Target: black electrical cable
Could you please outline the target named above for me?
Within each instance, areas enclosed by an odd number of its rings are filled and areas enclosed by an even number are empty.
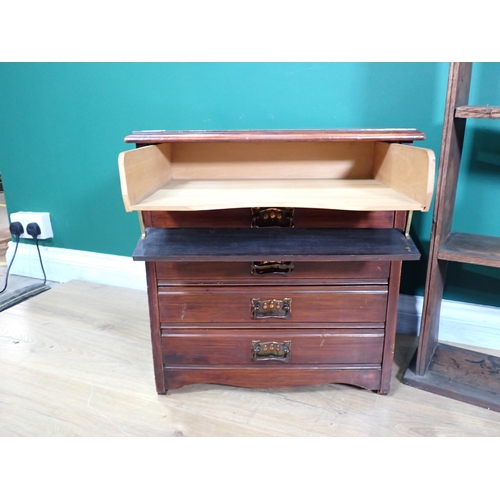
[[[38,253],[40,263],[44,278],[43,285],[45,285],[47,280],[41,256],[38,242],[38,238],[35,238],[36,246]]]
[[[43,264],[41,255],[38,241],[38,237],[41,233],[41,231],[40,226],[36,223],[29,223],[26,228],[26,232],[35,240],[37,250],[42,271],[43,272],[44,280],[43,285],[47,284],[46,283],[46,276]]]
[[[8,284],[9,273],[17,252],[20,238],[20,235],[24,232],[24,228],[19,222],[15,222],[10,225],[11,234],[15,235],[16,239],[16,244],[13,256],[9,264],[6,275],[4,286],[0,293],[0,294],[6,291]],[[40,228],[37,223],[30,223],[27,227],[27,232],[32,236],[35,241],[40,263],[44,279],[42,286],[45,286],[47,279],[43,264],[38,241],[38,236],[41,232]]]

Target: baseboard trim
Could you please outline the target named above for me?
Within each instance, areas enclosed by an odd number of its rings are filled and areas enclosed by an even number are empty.
[[[494,307],[447,300],[443,300],[441,306],[439,336],[440,341],[449,342],[500,350],[500,307]],[[398,333],[418,335],[420,328],[423,301],[422,297],[401,294],[399,300],[397,329]]]
[[[72,280],[80,280],[144,290],[146,290],[144,263],[133,261],[131,257],[127,257],[49,247],[40,246],[42,258],[48,280],[62,283]],[[440,333],[439,337],[441,341],[457,343],[500,350],[500,308],[445,300],[442,304],[440,322]],[[422,297],[401,294],[399,301],[397,331],[402,334],[418,335],[423,301]],[[20,243],[15,260],[10,273],[35,278],[43,278],[35,245]],[[11,260],[15,244],[11,241],[7,253],[7,263]]]
[[[130,288],[146,290],[146,283],[144,263],[133,261],[131,257],[127,257],[68,249],[40,246],[40,251],[47,280],[62,283],[72,280],[79,280]],[[41,268],[36,246],[24,243],[19,243],[16,256],[11,268],[12,274],[34,278],[43,279],[43,273]],[[15,243],[11,242],[7,251],[7,262],[10,263],[14,253]]]

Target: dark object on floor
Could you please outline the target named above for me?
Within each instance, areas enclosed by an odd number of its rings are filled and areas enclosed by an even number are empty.
[[[44,284],[34,284],[22,288],[14,290],[11,292],[6,291],[4,295],[0,296],[0,312],[24,301],[41,293],[50,289],[50,287]]]

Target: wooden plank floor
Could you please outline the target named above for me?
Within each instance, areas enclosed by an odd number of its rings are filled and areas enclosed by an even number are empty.
[[[408,336],[398,336],[391,394],[386,396],[347,386],[335,385],[282,390],[255,390],[209,385],[190,386],[161,397],[155,393],[149,333],[149,320],[145,292],[84,282],[73,281],[59,286],[0,313],[0,436],[320,436],[500,436],[500,414],[402,385],[400,379],[413,353],[416,339]]]

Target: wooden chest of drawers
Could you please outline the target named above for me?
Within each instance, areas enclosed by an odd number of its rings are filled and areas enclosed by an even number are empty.
[[[161,394],[188,384],[210,383],[259,388],[275,388],[328,383],[346,383],[387,394],[390,388],[401,265],[402,260],[419,259],[419,253],[405,231],[408,210],[417,208],[411,202],[396,204],[388,211],[380,199],[376,210],[345,210],[332,207],[302,207],[299,198],[295,206],[226,206],[224,189],[240,189],[233,184],[224,188],[216,182],[212,187],[213,205],[205,210],[206,198],[199,206],[182,208],[182,196],[176,191],[174,204],[168,196],[158,202],[159,191],[151,188],[149,176],[156,175],[163,187],[177,177],[191,178],[220,176],[210,169],[218,142],[211,137],[208,141],[211,148],[203,150],[207,164],[202,163],[197,151],[175,150],[176,141],[206,142],[206,137],[199,138],[193,133],[166,133],[143,140],[145,144],[170,144],[169,163],[182,162],[180,173],[164,175],[147,173],[158,151],[140,152],[141,159],[120,157],[123,197],[128,210],[139,210],[144,229],[133,258],[146,262],[156,389]],[[290,133],[261,133],[258,139],[250,133],[257,145],[264,144],[263,153],[258,148],[239,157],[237,147],[227,150],[217,161],[217,168],[230,168],[234,171],[252,160],[253,168],[259,170],[259,162],[280,166],[293,160],[280,148],[273,156],[267,148],[269,143],[287,137],[294,146]],[[307,144],[305,151],[294,149],[295,155],[316,155],[310,144],[316,136],[311,132],[302,132],[301,141]],[[222,133],[226,145],[248,147],[238,134]],[[349,149],[342,140],[341,159],[331,160],[328,173],[339,166],[334,163],[345,162]],[[374,148],[374,132],[361,131],[358,141]],[[406,136],[394,132],[391,141],[423,138],[416,131],[407,132]],[[140,143],[147,133],[131,135],[127,141]],[[205,191],[210,185],[192,187],[187,180],[184,188]],[[196,165],[183,164],[186,157],[196,156]],[[257,192],[266,189],[266,182],[256,187],[256,201],[261,201]],[[276,193],[276,201],[291,201],[287,196]],[[184,202],[191,204],[197,200],[190,192]],[[353,145],[350,155],[359,163],[357,150]],[[427,177],[434,175],[432,162],[428,162]],[[140,183],[146,185],[141,195],[134,191]]]

